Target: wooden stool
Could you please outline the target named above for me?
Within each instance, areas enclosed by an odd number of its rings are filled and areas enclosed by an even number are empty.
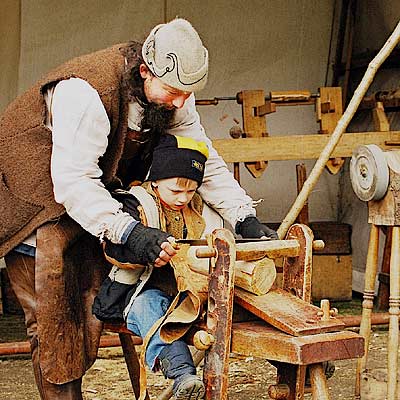
[[[137,400],[139,398],[140,388],[139,380],[140,378],[140,368],[138,354],[137,354],[135,346],[142,345],[142,339],[134,334],[126,328],[126,325],[122,323],[120,324],[105,323],[103,330],[111,332],[118,333],[127,367],[133,391]],[[147,393],[146,398],[147,400],[149,398]]]

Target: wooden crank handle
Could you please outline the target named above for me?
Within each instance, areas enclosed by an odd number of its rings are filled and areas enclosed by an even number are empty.
[[[197,258],[211,258],[216,257],[216,250],[213,248],[207,247],[203,247],[205,248],[198,248],[195,253]]]

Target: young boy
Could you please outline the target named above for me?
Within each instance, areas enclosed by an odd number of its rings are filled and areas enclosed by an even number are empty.
[[[125,319],[128,329],[143,338],[146,346],[146,363],[153,371],[160,367],[165,377],[174,380],[173,393],[176,399],[202,399],[205,389],[201,379],[197,374],[188,346],[181,338],[192,323],[201,314],[201,306],[207,298],[207,279],[191,271],[185,262],[185,253],[189,247],[182,246],[177,255],[165,266],[158,268],[152,266],[134,265],[126,261],[130,259],[127,248],[106,241],[104,248],[106,256],[114,265],[108,277],[101,288],[93,306],[93,313],[100,319],[105,321]],[[206,143],[171,135],[161,136],[159,145],[154,149],[153,160],[147,182],[140,187],[134,187],[128,192],[119,191],[115,197],[124,204],[124,210],[146,225],[166,231],[171,237],[197,239],[203,234],[205,223],[202,217],[203,202],[196,191],[202,182],[205,163],[208,157],[208,151]]]

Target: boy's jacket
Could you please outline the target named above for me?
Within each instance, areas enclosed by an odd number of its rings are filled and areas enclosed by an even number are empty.
[[[115,266],[100,291],[96,299],[93,310],[97,317],[104,320],[121,319],[122,314],[126,315],[131,303],[144,287],[157,287],[172,296],[176,296],[164,320],[161,324],[160,334],[162,339],[168,343],[180,338],[186,333],[190,326],[201,314],[202,306],[207,299],[208,283],[207,277],[192,271],[187,262],[186,254],[190,247],[189,245],[181,245],[176,255],[172,259],[169,265],[159,268],[153,268],[129,263],[129,250],[121,246],[107,242],[104,248],[106,256]],[[124,210],[142,221],[145,225],[162,229],[176,238],[186,238],[197,239],[201,237],[205,228],[205,222],[201,215],[203,204],[200,196],[196,194],[186,208],[181,211],[170,210],[160,203],[159,199],[152,189],[150,184],[146,183],[141,187],[133,187],[129,192],[123,191],[117,191],[116,196],[124,205]],[[131,274],[132,278],[129,284],[121,284],[113,281],[113,273],[120,271],[125,275]],[[144,190],[150,196],[143,195]],[[121,291],[115,290],[116,286]]]

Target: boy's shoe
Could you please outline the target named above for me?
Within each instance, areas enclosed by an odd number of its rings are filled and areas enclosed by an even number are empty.
[[[174,381],[173,390],[174,400],[198,400],[203,399],[205,393],[205,389],[204,384],[202,380],[199,376],[195,375],[186,374],[179,377]]]
[[[165,377],[174,380],[173,389],[174,400],[198,400],[203,399],[205,392],[205,388],[201,378],[196,375],[196,368],[194,365],[192,357],[187,344],[180,339],[165,346],[159,355],[160,367]]]

